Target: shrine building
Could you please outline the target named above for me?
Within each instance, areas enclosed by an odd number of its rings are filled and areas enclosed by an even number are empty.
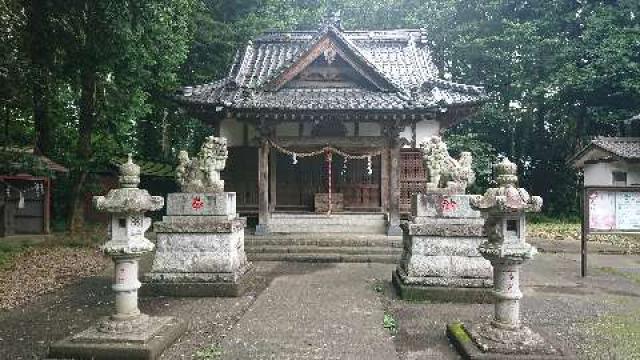
[[[371,226],[372,231],[400,235],[400,216],[409,211],[411,193],[424,190],[426,179],[418,144],[424,138],[437,134],[474,113],[486,98],[482,87],[456,83],[439,78],[424,32],[420,30],[382,30],[346,31],[336,24],[328,24],[315,31],[268,32],[248,43],[237,54],[226,77],[210,83],[184,87],[176,98],[187,111],[215,129],[215,134],[228,138],[229,158],[223,175],[227,191],[236,191],[239,212],[258,215],[257,233],[286,232],[295,223],[298,231],[314,228],[300,221],[286,223],[286,219],[307,219],[321,223],[326,216],[353,216],[353,221],[344,222],[343,229],[316,228],[320,231],[358,231],[359,219],[381,219],[385,226]]]

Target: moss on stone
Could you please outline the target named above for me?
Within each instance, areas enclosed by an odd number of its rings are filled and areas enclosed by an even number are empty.
[[[459,322],[457,322],[448,325],[450,334],[455,337],[460,343],[465,343],[471,341],[471,339],[465,329],[463,324]]]

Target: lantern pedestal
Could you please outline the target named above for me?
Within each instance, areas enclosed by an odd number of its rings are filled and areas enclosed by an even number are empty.
[[[526,212],[540,212],[542,205],[542,198],[529,195],[525,189],[517,187],[517,166],[506,159],[495,166],[496,180],[499,187],[488,189],[483,196],[475,196],[470,199],[471,208],[480,211],[485,219],[484,228],[487,239],[478,246],[478,252],[493,265],[494,288],[492,293],[495,303],[493,319],[489,322],[470,325],[465,325],[458,323],[450,324],[447,328],[447,334],[452,343],[465,359],[568,359],[567,353],[560,347],[547,341],[539,334],[533,331],[523,324],[520,317],[520,301],[523,295],[520,289],[520,268],[522,264],[532,258],[537,252],[535,248],[526,242]]]
[[[120,188],[111,190],[106,196],[94,197],[94,207],[98,210],[110,213],[109,240],[102,246],[102,250],[113,259],[115,265],[112,289],[115,293],[115,312],[87,330],[55,343],[50,347],[49,359],[141,359],[150,360],[155,359],[182,334],[186,331],[186,323],[173,317],[153,317],[141,313],[138,307],[138,290],[142,284],[138,281],[138,263],[142,255],[153,250],[155,245],[143,236],[151,225],[151,219],[143,216],[145,211],[158,210],[164,206],[163,197],[150,196],[147,191],[138,188],[140,168],[134,164],[129,154],[129,161],[120,166]]]
[[[99,324],[77,334],[51,345],[49,352],[49,359],[93,359],[97,360],[118,359],[157,359],[161,353],[181,336],[186,330],[186,323],[173,317],[153,317],[142,314],[138,318],[120,322],[114,321],[111,317],[103,319]],[[113,332],[105,332],[103,327],[106,322],[115,328]],[[121,327],[129,329],[117,329]]]

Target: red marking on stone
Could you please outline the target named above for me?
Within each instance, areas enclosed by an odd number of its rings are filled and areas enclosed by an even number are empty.
[[[192,208],[196,210],[199,210],[203,208],[204,206],[204,202],[199,198],[201,197],[194,197],[192,200]]]
[[[451,211],[456,210],[457,207],[457,203],[453,200],[445,199],[443,200],[442,200],[441,204],[443,211]]]

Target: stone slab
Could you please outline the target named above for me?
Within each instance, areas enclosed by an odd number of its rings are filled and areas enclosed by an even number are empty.
[[[477,247],[486,239],[478,237],[450,237],[428,236],[405,236],[403,240],[403,248],[408,251],[410,256],[453,256],[476,257],[482,257]],[[487,260],[486,264],[491,265]]]
[[[238,214],[232,214],[228,215],[214,215],[200,216],[184,215],[162,216],[162,222],[194,222],[201,221],[205,219],[212,221],[226,221],[235,219],[240,217]]]
[[[421,223],[404,223],[402,225],[403,231],[409,235],[441,236],[442,237],[481,237],[485,236],[484,226],[482,223],[470,224],[462,224],[440,223],[431,224]]]
[[[173,218],[171,221],[155,222],[153,228],[155,233],[230,233],[243,231],[246,226],[246,218],[238,218],[230,220],[210,218],[209,216],[195,217],[185,217],[185,219],[177,219]]]
[[[412,196],[411,207],[411,214],[415,217],[432,217],[455,218],[477,218],[481,217],[480,212],[471,208],[469,200],[476,195],[456,195],[434,194],[425,194],[417,193]]]
[[[178,274],[154,274],[154,276],[165,276],[165,281],[161,281],[156,278],[151,277],[146,279],[139,291],[141,296],[159,296],[182,297],[237,297],[241,296],[245,293],[249,286],[251,279],[254,275],[252,266],[248,265],[245,271],[236,274],[233,281],[208,281],[204,279],[200,281],[193,280],[196,276],[191,277],[186,280],[179,280],[184,278]],[[178,275],[172,279],[171,275]]]
[[[477,277],[455,276],[414,276],[408,275],[405,267],[402,263],[395,269],[403,284],[427,287],[459,288],[489,288],[493,287],[493,281],[492,277]]]
[[[169,216],[179,215],[198,216],[207,216],[212,215],[216,216],[232,215],[236,214],[236,196],[235,192],[222,192],[220,193],[171,193],[167,195],[167,210],[166,214]]]
[[[484,218],[449,218],[427,217],[410,217],[410,223],[421,224],[448,225],[446,224],[465,225],[484,225]]]
[[[246,255],[244,249],[244,231],[237,231],[229,233],[157,233],[156,251],[152,266],[151,275],[156,273],[238,273],[247,265]]]
[[[482,257],[473,257],[444,255],[430,256],[411,254],[409,260],[405,261],[404,255],[401,263],[410,278],[433,277],[454,278],[490,279],[493,275],[493,270],[490,263]]]
[[[485,352],[478,347],[467,330],[465,325],[458,323],[447,324],[446,332],[448,339],[463,359],[468,360],[557,360],[570,360],[577,359],[573,354],[569,354],[564,348],[552,342],[550,337],[545,336],[545,341],[559,350],[560,354],[538,354],[534,353],[522,354],[505,354]]]
[[[66,338],[51,345],[48,358],[53,359],[78,359],[109,360],[116,359],[153,360],[158,358],[162,352],[180,337],[186,330],[187,326],[185,322],[173,317],[149,317],[149,327],[143,331],[120,335],[105,334],[98,332],[95,326],[75,335]]]
[[[291,269],[280,273],[257,298],[251,307],[227,333],[219,345],[224,350],[220,360],[257,359],[328,359],[345,359],[398,360],[393,338],[383,326],[384,308],[380,294],[372,290],[372,280],[382,278],[391,271],[392,266],[384,264],[343,264],[274,264],[273,270]]]
[[[423,301],[439,303],[471,303],[475,304],[488,303],[493,303],[493,297],[489,288],[481,287],[457,287],[427,286],[404,283],[397,270],[392,272],[392,283],[399,297],[404,300],[417,301]]]

